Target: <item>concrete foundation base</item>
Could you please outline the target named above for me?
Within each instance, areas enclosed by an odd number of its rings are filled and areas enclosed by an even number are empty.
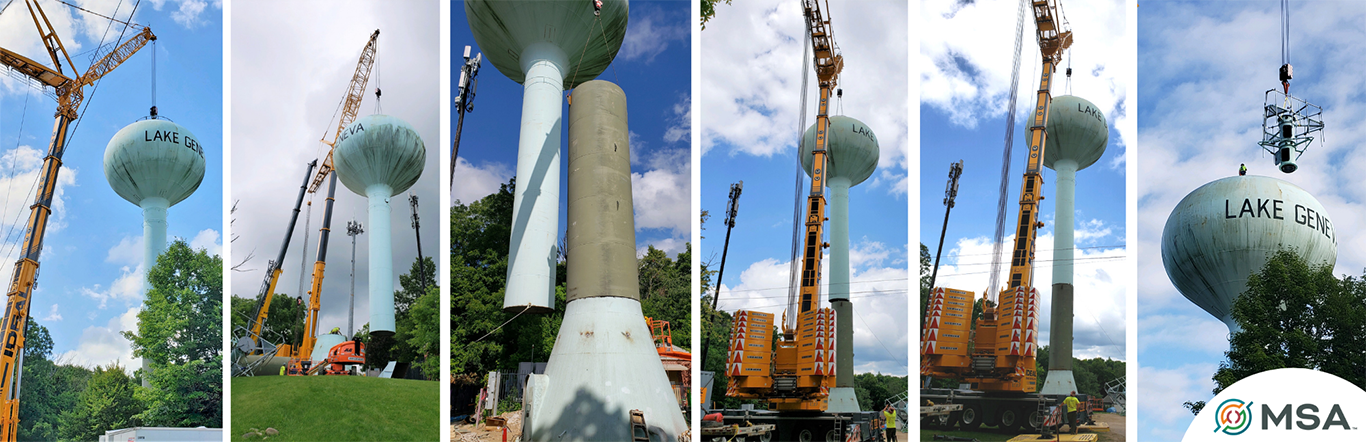
[[[1068,370],[1056,370],[1047,372],[1045,381],[1040,391],[1041,394],[1048,395],[1061,395],[1065,396],[1076,390],[1076,383],[1072,371]]]
[[[531,375],[524,396],[525,415],[523,441],[565,441],[632,440],[631,410],[641,410],[651,441],[674,441],[688,429],[646,324],[638,300],[618,297],[590,297],[567,303],[562,324],[544,375]]]
[[[853,412],[858,412],[862,411],[858,402],[855,389],[850,387],[837,387],[830,389],[827,411],[832,413]]]

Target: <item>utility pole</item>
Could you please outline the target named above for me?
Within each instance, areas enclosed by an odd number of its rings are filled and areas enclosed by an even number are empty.
[[[712,310],[716,310],[719,296],[719,288],[723,277],[729,242],[732,230],[735,224],[735,219],[738,212],[738,200],[741,194],[743,186],[743,181],[740,181],[730,186],[729,200],[726,211],[726,217],[722,222],[727,228],[725,239],[723,245],[723,252],[717,278],[713,292]],[[707,344],[704,338],[701,358],[698,360],[704,364],[707,353]]]
[[[414,194],[410,194],[409,200],[412,212],[412,228],[414,229],[417,242],[418,264],[418,275],[421,288],[424,294],[426,289],[425,278],[425,266],[421,249],[419,216],[418,211],[418,197]]]
[[[453,100],[458,117],[454,135],[450,167],[451,175],[451,183],[453,183],[454,174],[465,113],[473,110],[473,101],[477,87],[476,77],[480,68],[483,53],[478,54],[471,58],[471,46],[466,45],[464,52],[465,63],[461,68],[461,75],[457,87],[456,95]]]
[[[353,220],[348,222],[347,231],[347,235],[351,237],[352,245],[351,268],[351,285],[350,304],[348,314],[348,339],[354,339],[355,330],[354,325],[355,265],[356,236],[364,232],[362,224]]]

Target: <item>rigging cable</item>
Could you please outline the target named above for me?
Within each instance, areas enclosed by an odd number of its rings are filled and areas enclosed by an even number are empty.
[[[1001,257],[1003,249],[1006,209],[1008,199],[1013,142],[1019,80],[1020,61],[1022,49],[1026,0],[1021,0],[1017,9],[1017,22],[1011,86],[1007,111],[1007,126],[1004,143],[998,202],[993,244],[993,254],[992,269],[987,290],[987,299],[995,299],[999,293],[1000,271],[1003,261]]]

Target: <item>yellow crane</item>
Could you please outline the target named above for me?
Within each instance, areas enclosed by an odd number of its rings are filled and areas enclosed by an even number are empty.
[[[342,103],[339,123],[330,142],[325,135],[320,141],[330,148],[308,188],[308,193],[315,193],[324,180],[329,181],[323,223],[310,285],[309,300],[305,318],[304,336],[298,347],[286,344],[279,347],[275,355],[290,358],[287,373],[292,374],[303,374],[309,371],[313,347],[316,341],[322,282],[325,270],[325,261],[330,233],[330,225],[335,197],[336,176],[333,172],[333,153],[337,139],[343,129],[356,119],[362,102],[375,59],[380,32],[377,28],[371,35],[360,56]],[[281,272],[280,264],[268,268],[267,281],[263,286],[262,301],[259,305],[255,321],[250,330],[254,340],[259,339],[261,328],[267,318],[274,286]]]
[[[830,24],[817,0],[803,0],[804,14],[811,40],[814,67],[819,85],[819,97],[810,187],[807,198],[803,252],[797,299],[792,299],[784,316],[782,335],[771,350],[765,330],[773,327],[771,314],[743,310],[736,313],[728,360],[728,374],[731,378],[727,396],[739,398],[767,399],[773,409],[785,411],[825,411],[829,392],[835,378],[833,360],[821,361],[820,356],[804,357],[813,351],[826,345],[817,329],[825,327],[827,336],[833,336],[833,310],[819,308],[821,263],[824,247],[823,234],[826,204],[824,193],[829,101],[843,67],[843,59],[830,32]],[[771,353],[771,362],[763,357],[763,353]]]
[[[1052,98],[1051,91],[1052,80],[1063,55],[1073,42],[1072,34],[1060,12],[1056,0],[1031,0],[1037,40],[1042,56],[1040,83],[1030,121],[1029,149],[1019,202],[1019,208],[1006,289],[992,299],[992,286],[977,299],[972,292],[936,286],[932,291],[921,336],[922,376],[958,379],[974,385],[973,392],[945,395],[941,390],[921,389],[920,398],[938,403],[951,399],[965,407],[961,415],[960,428],[974,428],[984,423],[1012,429],[1025,425],[1035,429],[1043,426],[1036,367],[1038,307],[1041,303],[1033,282],[1037,231],[1042,225],[1038,211],[1043,186],[1042,169],[1047,137],[1046,126]],[[1005,175],[1003,171],[999,224],[1004,222]],[[974,302],[982,302],[982,316],[973,320]],[[1008,121],[1013,121],[1014,106],[1010,106]],[[997,242],[1002,241],[998,224]]]
[[[124,42],[103,55],[82,74],[76,75],[75,66],[41,6],[32,0],[24,0],[52,63],[51,68],[7,49],[0,48],[0,63],[54,90],[58,104],[53,132],[47,154],[44,159],[38,188],[25,231],[22,253],[15,266],[7,296],[7,305],[3,322],[3,345],[0,349],[0,441],[14,441],[17,437],[19,396],[25,328],[31,303],[30,298],[38,273],[40,255],[63,156],[69,136],[69,125],[78,118],[78,111],[83,99],[83,87],[91,85],[115,69],[149,42],[157,38],[147,26]],[[62,59],[75,77],[68,76],[63,69]]]

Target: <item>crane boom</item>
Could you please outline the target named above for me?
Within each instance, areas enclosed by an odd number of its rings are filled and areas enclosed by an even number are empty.
[[[377,48],[377,39],[380,33],[378,29],[371,35],[367,44],[361,53],[354,74],[350,81],[341,110],[341,115],[337,129],[333,134],[332,141],[328,141],[325,134],[321,141],[331,147],[309,188],[309,193],[315,193],[333,169],[333,153],[336,141],[341,131],[355,120],[358,114],[372,68]]]
[[[818,0],[806,0],[804,4],[806,20],[811,37],[815,67],[819,84],[819,99],[811,175],[812,179],[809,188],[806,222],[806,233],[804,242],[799,294],[800,302],[798,306],[789,306],[789,311],[795,311],[794,318],[818,308],[820,293],[820,272],[823,255],[823,234],[826,204],[824,190],[826,178],[825,171],[829,124],[828,109],[831,92],[836,86],[844,63],[829,31],[829,21],[823,17]],[[790,335],[795,332],[788,320],[784,322],[784,333]]]
[[[250,336],[253,342],[259,349],[260,343],[260,336],[263,326],[267,319],[272,301],[275,287],[282,270],[282,265],[288,249],[309,181],[318,162],[316,159],[309,163],[300,187],[299,193],[277,258],[269,262],[264,280],[258,296],[257,310],[250,328]]]
[[[7,295],[5,315],[0,325],[4,335],[3,344],[0,348],[0,442],[17,440],[19,389],[22,372],[22,354],[32,294],[38,273],[40,256],[63,157],[70,134],[70,124],[79,117],[77,112],[82,100],[82,87],[94,83],[133,55],[148,42],[156,39],[150,28],[146,28],[92,65],[85,74],[73,79],[63,74],[58,51],[74,69],[74,65],[40,5],[31,0],[26,0],[31,16],[55,67],[49,68],[11,51],[0,49],[0,63],[54,88],[59,99],[52,137],[41,170],[39,184],[26,225],[21,255],[15,265]]]

